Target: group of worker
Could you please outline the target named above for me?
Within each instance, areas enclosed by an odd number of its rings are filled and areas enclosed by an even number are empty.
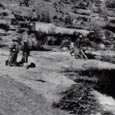
[[[76,34],[75,37],[75,41],[70,40],[72,39],[68,39],[68,38],[63,40],[60,48],[66,47],[70,50],[70,54],[71,56],[75,56],[75,58],[82,58],[87,59],[87,56],[85,54],[85,49],[84,48],[86,47],[82,47],[83,43],[82,44],[83,40],[83,36],[80,32],[79,34]]]
[[[75,56],[76,60],[78,58],[88,59],[88,58],[85,53],[85,49],[81,46],[82,44],[83,36],[84,35],[80,34],[79,35],[75,41],[76,42],[71,42],[70,47],[70,54]]]
[[[28,64],[28,57],[30,54],[29,38],[28,32],[26,30],[23,34],[19,34],[21,35],[12,39],[12,42],[9,48],[10,52],[10,53],[8,60],[8,64],[6,65],[12,66],[16,66],[20,64],[17,64],[17,58],[20,51],[22,51],[22,57],[20,61],[20,63],[21,65]],[[67,47],[69,44],[70,53],[71,55],[75,55],[75,58],[77,58],[78,54],[81,53],[84,58],[87,59],[87,56],[85,54],[83,49],[82,48],[81,43],[82,45],[81,41],[83,37],[82,33],[81,35],[80,33],[76,38],[76,39],[73,43],[71,40],[67,39],[64,40],[64,43],[63,41],[60,48],[64,47],[65,46]]]
[[[17,66],[18,65],[17,62],[17,58],[20,50],[21,52],[22,50],[22,57],[20,61],[21,66],[22,65],[25,63],[26,65],[28,62],[28,57],[30,53],[30,51],[28,41],[28,34],[26,30],[24,33],[24,39],[21,34],[20,36],[19,34],[19,36],[12,39],[12,43],[10,44],[9,49],[10,53],[8,59],[8,65],[11,66]]]

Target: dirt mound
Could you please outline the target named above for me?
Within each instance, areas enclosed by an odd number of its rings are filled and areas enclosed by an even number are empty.
[[[84,84],[78,84],[71,86],[69,89],[64,92],[63,91],[62,98],[59,103],[55,104],[54,103],[54,107],[58,107],[64,110],[66,110],[72,113],[79,115],[87,115],[94,114],[101,111],[101,107],[98,103],[95,98],[91,93],[92,89],[86,85]]]

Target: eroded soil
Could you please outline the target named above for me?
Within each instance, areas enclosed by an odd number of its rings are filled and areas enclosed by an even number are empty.
[[[31,52],[31,56],[29,58],[29,63],[33,61],[36,65],[36,68],[33,68],[27,69],[24,67],[11,67],[5,66],[5,61],[8,57],[8,52],[9,51],[1,49],[3,50],[0,50],[0,114],[3,115],[55,115],[66,115],[70,114],[66,112],[61,110],[52,108],[51,103],[59,101],[61,92],[66,90],[73,84],[75,84],[75,82],[62,73],[60,72],[68,68],[71,69],[78,69],[76,70],[82,69],[89,68],[93,66],[93,64],[97,67],[103,66],[103,68],[107,68],[108,67],[108,63],[106,63],[94,60],[89,60],[87,61],[79,59],[77,60],[70,56],[69,52],[60,52],[62,51],[54,52]],[[114,98],[112,102],[112,108],[110,103],[109,106],[108,106],[102,103],[100,104],[103,104],[104,109],[112,111],[115,115],[114,106],[115,108]],[[99,102],[102,102],[101,95],[100,97],[99,93],[94,93],[94,94]],[[112,63],[111,65],[110,63],[109,68],[115,68],[115,67]]]

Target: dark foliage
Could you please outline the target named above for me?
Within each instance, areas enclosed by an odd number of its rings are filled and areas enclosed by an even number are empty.
[[[115,0],[106,0],[106,7],[109,8],[115,8]]]
[[[0,4],[0,8],[6,9],[5,8],[5,7],[1,2]]]
[[[99,112],[101,108],[100,107],[97,103],[94,97],[91,93],[91,91],[92,89],[87,85],[83,83],[84,84],[77,84],[72,86],[62,94],[63,96],[59,103],[57,103],[52,106],[57,107],[58,107],[62,109],[71,112],[69,113],[73,113],[77,115],[84,115],[95,114],[98,110]]]
[[[112,89],[115,89],[115,83],[114,85],[115,80],[114,73],[115,75],[115,71],[113,68],[112,70],[106,69],[90,69],[86,70],[82,71],[81,70],[80,75],[86,77],[84,76],[88,76],[90,78],[95,78],[95,76],[98,80],[95,85],[95,89],[96,89],[103,93],[107,95],[113,96],[115,99],[115,91]]]
[[[0,29],[5,29],[3,30],[8,31],[10,27],[9,26],[9,25],[1,23],[0,24]]]

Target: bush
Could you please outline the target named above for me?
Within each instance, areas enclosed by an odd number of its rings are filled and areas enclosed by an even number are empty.
[[[0,23],[0,29],[5,29],[3,30],[8,31],[9,27],[10,28],[8,24],[6,24]]]
[[[106,7],[109,8],[115,8],[115,0],[106,0]]]
[[[5,9],[5,6],[1,3],[0,2],[0,7],[4,9]]]
[[[77,115],[87,115],[94,114],[100,111],[101,107],[100,106],[97,102],[94,97],[91,93],[91,88],[87,85],[83,83],[82,84],[78,84],[71,86],[68,90],[63,93],[63,96],[59,103],[55,104],[53,104],[54,107],[58,107],[62,109],[70,112]]]
[[[47,2],[51,2],[51,0],[43,0]]]

